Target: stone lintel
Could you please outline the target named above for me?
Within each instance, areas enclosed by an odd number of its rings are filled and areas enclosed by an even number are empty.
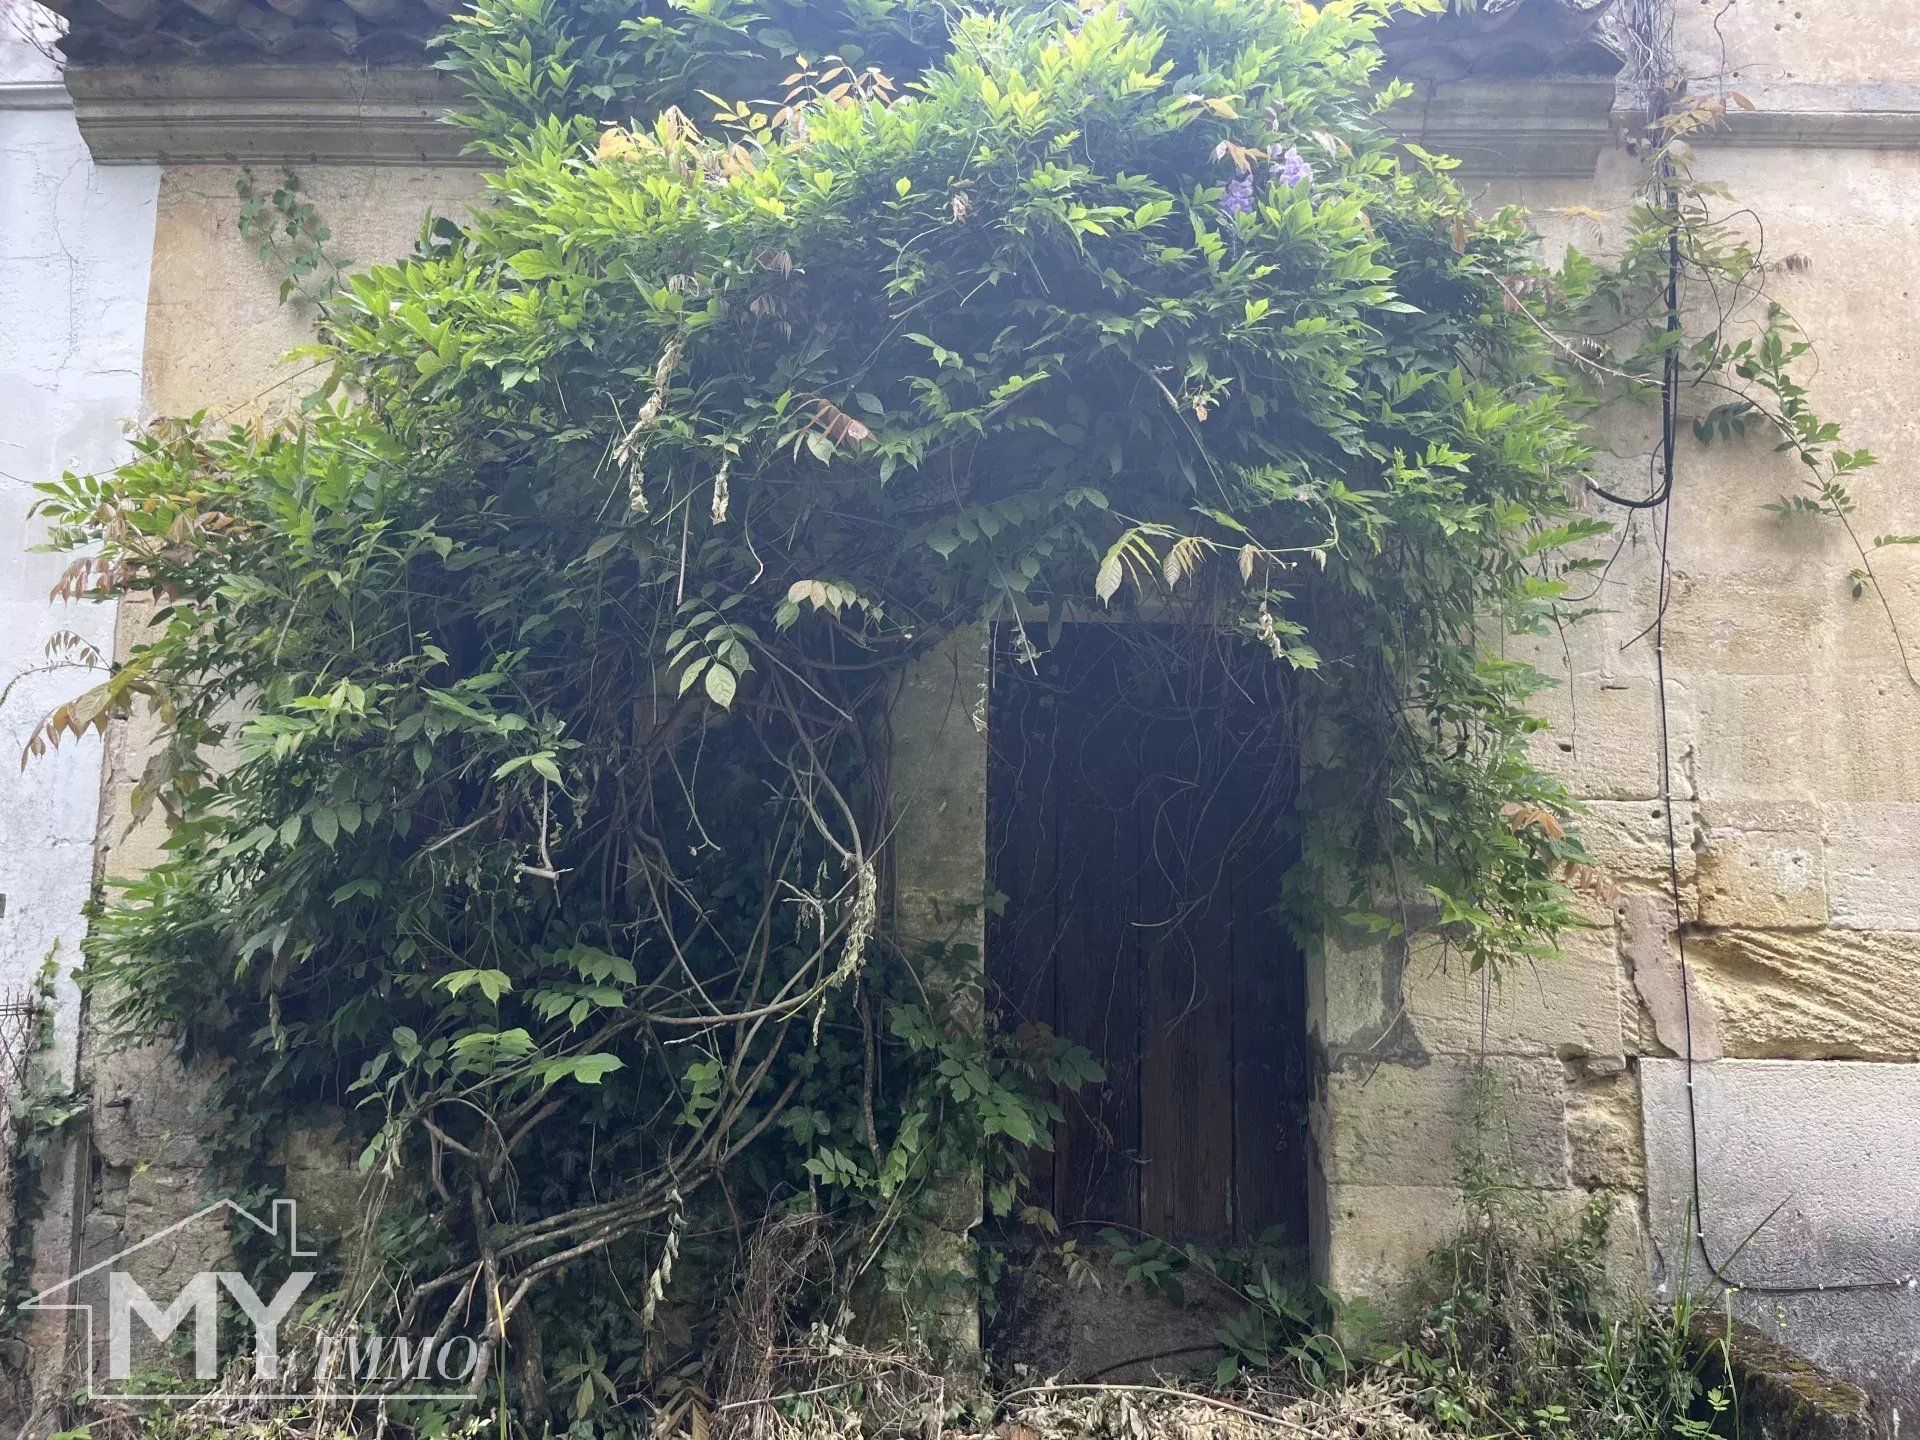
[[[458,91],[448,74],[416,65],[283,64],[74,65],[66,73],[78,121],[97,164],[325,164],[394,165],[482,163],[461,153],[465,133],[440,119]],[[1611,135],[1612,79],[1580,79],[1511,81],[1427,81],[1393,116],[1407,139],[1461,159],[1463,177],[1589,177]]]
[[[465,133],[440,118],[457,91],[449,75],[421,66],[261,65],[72,66],[66,76],[80,128],[97,164],[296,164],[411,165],[461,163]]]
[[[1388,115],[1403,137],[1433,152],[1459,158],[1459,177],[1490,179],[1589,178],[1595,173],[1601,151],[1613,142],[1616,83],[1611,77],[1562,77],[1494,80],[1416,80],[1417,92]]]

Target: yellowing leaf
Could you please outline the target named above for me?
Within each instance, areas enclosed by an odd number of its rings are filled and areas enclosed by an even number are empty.
[[[597,158],[602,162],[635,160],[639,158],[640,152],[632,137],[623,130],[615,127],[602,131],[597,148]]]

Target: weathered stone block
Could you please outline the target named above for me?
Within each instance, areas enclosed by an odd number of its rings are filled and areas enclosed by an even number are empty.
[[[1325,1283],[1342,1297],[1362,1297],[1392,1313],[1395,1302],[1405,1303],[1407,1288],[1430,1253],[1458,1233],[1466,1218],[1458,1190],[1442,1185],[1335,1185],[1328,1189]]]
[[[1436,941],[1415,944],[1403,981],[1406,1008],[1421,1046],[1431,1053],[1473,1056],[1477,1054],[1587,1056],[1619,1066],[1624,1064],[1617,962],[1612,923],[1603,930],[1570,930],[1562,934],[1560,954],[1498,978],[1484,972],[1471,974],[1457,955],[1448,957]]]
[[[1834,1376],[1756,1327],[1711,1308],[1695,1313],[1693,1328],[1694,1345],[1702,1353],[1708,1384],[1729,1384],[1739,1395],[1739,1434],[1742,1440],[1885,1440],[1898,1433],[1861,1388]]]
[[[1348,942],[1329,936],[1307,966],[1307,1026],[1330,1057],[1354,1051],[1373,1053],[1380,1048],[1402,1013],[1401,978],[1405,963],[1405,943],[1403,939],[1356,940]]]
[[[1827,665],[1848,601],[1841,586],[1785,586],[1770,555],[1749,550],[1720,558],[1738,568],[1706,574],[1684,573],[1674,578],[1666,628],[1667,655],[1670,665],[1689,673],[1800,678]]]
[[[1662,795],[1657,736],[1659,701],[1651,676],[1623,674],[1579,674],[1534,698],[1535,710],[1549,721],[1549,728],[1531,741],[1534,760],[1561,778],[1575,794],[1584,798],[1614,800],[1651,799]],[[1672,794],[1689,797],[1694,791],[1688,761],[1693,749],[1694,719],[1687,688],[1670,677],[1666,695],[1672,765]]]
[[[1860,930],[1903,931],[1920,930],[1920,803],[1854,804],[1837,808],[1828,824],[1825,846],[1825,864],[1833,925]]]
[[[1620,905],[1620,953],[1652,1033],[1640,1036],[1642,1048],[1655,1044],[1675,1054],[1690,1053],[1700,1059],[1717,1058],[1722,1052],[1715,1012],[1697,981],[1689,986],[1674,939],[1674,916],[1670,897],[1653,892],[1636,892],[1623,896]]]
[[[1674,14],[1675,59],[1692,73],[1706,73],[1709,66],[1736,66],[1740,82],[1759,95],[1772,78],[1817,75],[1832,84],[1920,82],[1920,18],[1904,0],[1848,0],[1842,13],[1821,5],[1754,7],[1680,7]],[[1839,230],[1848,219],[1833,191],[1808,187],[1781,187],[1786,192],[1770,200],[1802,229],[1823,221],[1826,227]],[[1744,193],[1776,174],[1778,151],[1761,149],[1751,156],[1715,154],[1718,167],[1733,168],[1736,193]],[[1854,183],[1882,173],[1873,154],[1843,154],[1828,166],[1832,183],[1854,189]],[[1874,220],[1890,224],[1900,212],[1896,195],[1861,199]],[[1855,245],[1878,247],[1895,243],[1876,226],[1861,228]],[[1876,350],[1855,360],[1860,369],[1885,365],[1898,351]],[[1856,299],[1845,308],[1864,319],[1871,296]],[[1858,273],[1849,266],[1831,267],[1835,285]],[[1835,14],[1844,13],[1845,24],[1830,23]],[[1837,304],[1854,297],[1843,295],[1828,302]]]
[[[1563,1067],[1559,1061],[1495,1057],[1481,1065],[1461,1058],[1442,1058],[1420,1066],[1385,1064],[1329,1074],[1315,1114],[1320,1163],[1330,1185],[1432,1185],[1452,1182],[1476,1156],[1510,1183],[1531,1188],[1560,1188],[1568,1184]]]
[[[1569,1153],[1569,1172],[1572,1182],[1580,1187],[1637,1193],[1645,1183],[1645,1164],[1638,1073],[1625,1070],[1611,1075],[1580,1075],[1569,1085],[1566,1096],[1566,1123]]]
[[[1588,812],[1575,821],[1579,836],[1593,858],[1596,868],[1606,880],[1619,887],[1665,888],[1669,882],[1669,858],[1665,803],[1659,799],[1622,801],[1589,801]],[[1691,894],[1696,878],[1696,858],[1692,842],[1695,820],[1693,803],[1685,800],[1676,801],[1674,853],[1683,893],[1683,906],[1690,908]]]
[[[220,1118],[209,1108],[206,1078],[183,1070],[170,1048],[162,1045],[103,1045],[91,1057],[89,1066],[94,1102],[91,1117],[91,1140],[94,1160],[103,1167],[135,1173],[176,1170],[198,1175],[206,1163],[206,1145]]]
[[[154,238],[143,380],[150,412],[178,416],[209,407],[225,412],[293,409],[302,395],[298,366],[284,358],[289,350],[311,339],[311,326],[300,309],[281,304],[275,273],[259,263],[236,221],[241,166],[167,166],[162,173]],[[367,264],[407,254],[428,212],[458,216],[482,196],[480,173],[468,167],[327,165],[302,170],[302,190],[334,233],[330,247]],[[223,278],[217,287],[206,284],[214,274]]]
[[[1823,801],[1782,797],[1728,795],[1709,791],[1701,796],[1697,809],[1696,821],[1700,831],[1720,830],[1737,831],[1744,830],[1825,835],[1829,821],[1829,806]]]
[[[1843,675],[1815,690],[1825,724],[1831,729],[1834,772],[1828,777],[1822,793],[1829,800],[1877,804],[1920,804],[1920,700],[1907,679],[1894,667],[1863,676]],[[1877,639],[1880,646],[1890,651],[1892,643],[1883,630]],[[1857,628],[1867,616],[1855,620]]]
[[[1717,801],[1815,803],[1833,794],[1836,780],[1835,728],[1830,696],[1807,684],[1804,676],[1744,676],[1702,672],[1689,677],[1699,710],[1698,766],[1700,793]]]
[[[1728,1061],[1687,1067],[1679,1061],[1649,1060],[1642,1064],[1643,1112],[1648,1150],[1648,1213],[1668,1294],[1677,1286],[1712,1289],[1711,1277],[1689,1235],[1697,1214],[1712,1258],[1742,1282],[1793,1288],[1788,1294],[1736,1293],[1734,1311],[1822,1366],[1910,1413],[1920,1406],[1920,1378],[1912,1359],[1920,1350],[1920,1291],[1899,1282],[1920,1272],[1920,1126],[1920,1065],[1846,1062]],[[1882,1289],[1844,1291],[1847,1282],[1893,1281]]]
[[[1704,848],[1699,857],[1699,916],[1706,924],[1781,927],[1821,925],[1828,919],[1827,871],[1820,837],[1812,833],[1713,829],[1704,834]]]
[[[1457,1238],[1472,1219],[1458,1190],[1444,1186],[1408,1185],[1337,1185],[1329,1188],[1326,1282],[1343,1297],[1362,1297],[1381,1310],[1390,1323],[1403,1323],[1427,1290],[1422,1280],[1432,1280],[1427,1264],[1434,1251]],[[1601,1196],[1609,1217],[1602,1283],[1607,1293],[1620,1299],[1645,1294],[1648,1286],[1650,1247],[1634,1196]],[[1583,1210],[1596,1199],[1585,1192],[1568,1190],[1537,1193],[1532,1214],[1544,1228],[1541,1233],[1563,1233],[1578,1223]]]
[[[1826,1058],[1920,1059],[1920,932],[1877,933],[1836,929],[1790,932],[1731,929],[1688,936],[1687,947],[1698,987],[1716,1015],[1727,1054],[1747,1058],[1819,1059]]]
[[[1651,1291],[1653,1283],[1653,1246],[1646,1222],[1641,1196],[1638,1192],[1608,1191],[1602,1199],[1609,1209],[1609,1224],[1604,1261],[1603,1281],[1608,1295],[1621,1302],[1636,1299],[1644,1301]],[[1582,1202],[1595,1198],[1575,1193]]]

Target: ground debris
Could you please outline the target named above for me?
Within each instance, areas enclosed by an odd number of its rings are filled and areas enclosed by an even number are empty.
[[[1341,1386],[1298,1393],[1247,1386],[1218,1394],[1157,1385],[1045,1384],[1009,1393],[1001,1410],[1005,1418],[988,1434],[968,1440],[1289,1440],[1436,1440],[1438,1433],[1414,1413],[1416,1386],[1406,1378],[1374,1374]]]

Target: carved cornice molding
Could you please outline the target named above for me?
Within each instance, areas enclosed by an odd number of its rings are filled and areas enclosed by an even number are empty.
[[[78,122],[97,163],[247,163],[412,165],[461,163],[462,132],[440,120],[454,92],[444,72],[413,66],[375,68],[335,65],[161,65],[149,67],[72,67],[66,75]]]
[[[1431,151],[1459,158],[1458,177],[1472,179],[1585,178],[1594,175],[1600,154],[1614,138],[1615,83],[1609,76],[1559,79],[1416,81],[1416,94],[1389,115],[1403,136]]]
[[[462,132],[439,119],[455,92],[450,78],[414,57],[405,63],[184,60],[172,51],[144,62],[70,63],[65,86],[97,163],[461,164]],[[1572,8],[1567,0],[1524,0],[1519,4],[1446,23],[1432,18],[1388,37],[1389,64],[1416,87],[1392,118],[1407,139],[1462,159],[1460,174],[1469,179],[1583,178],[1593,175],[1599,156],[1631,117],[1617,110],[1615,62],[1601,43],[1600,7]],[[1920,84],[1742,86],[1756,110],[1731,109],[1725,123],[1692,137],[1698,147],[1920,149]],[[59,85],[0,85],[0,109],[58,108],[68,102]],[[420,14],[430,13],[424,0],[404,0]],[[402,4],[402,0],[361,0],[362,6]],[[202,9],[228,0],[198,0]]]
[[[1696,148],[1739,148],[1920,150],[1920,84],[1878,83],[1830,85],[1799,83],[1766,84],[1741,81],[1740,92],[1756,107],[1751,111],[1729,105],[1724,121],[1688,137]]]
[[[135,67],[75,66],[66,75],[77,119],[97,163],[462,164],[463,133],[439,120],[454,91],[443,72],[410,66],[166,65]],[[1462,159],[1461,174],[1471,177],[1589,176],[1608,138],[1613,82],[1589,78],[1546,80],[1424,80],[1392,117],[1408,139]]]
[[[160,65],[145,67],[73,67],[66,77],[78,121],[97,163],[418,164],[462,164],[463,132],[439,120],[454,91],[444,73],[417,67]],[[1392,117],[1407,138],[1462,160],[1461,174],[1470,177],[1586,176],[1609,139],[1612,81],[1591,79],[1423,81]]]
[[[60,81],[0,81],[0,111],[49,110],[66,110],[72,108],[72,101],[65,86]]]
[[[81,128],[98,163],[462,164],[460,132],[437,121],[453,92],[447,76],[424,65],[423,40],[459,0],[48,0],[69,20],[67,77]],[[1596,21],[1611,0],[1481,0],[1475,11],[1400,24],[1383,37],[1390,69],[1414,81],[1418,94],[1395,115],[1408,138],[1461,158],[1467,177],[1589,176],[1608,137],[1615,60],[1596,39]]]

